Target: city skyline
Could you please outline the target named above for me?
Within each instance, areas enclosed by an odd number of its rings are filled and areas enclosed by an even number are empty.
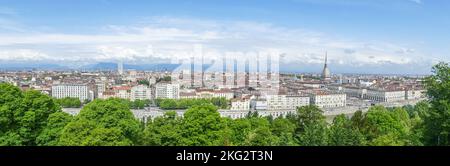
[[[276,52],[283,56],[279,71],[292,72],[313,72],[320,73],[322,69],[324,53],[328,51],[328,66],[332,73],[413,74],[427,74],[431,72],[430,67],[440,61],[448,62],[450,53],[450,40],[447,36],[450,23],[445,17],[449,15],[449,2],[418,0],[341,1],[325,0],[252,1],[236,2],[216,1],[212,2],[202,1],[176,1],[179,3],[165,3],[161,1],[137,1],[133,3],[111,0],[83,1],[76,4],[49,0],[39,1],[0,1],[0,64],[56,64],[70,68],[79,68],[87,65],[106,62],[115,63],[122,61],[126,64],[136,64],[173,63],[180,58],[189,58],[196,52],[195,47],[201,44],[205,57],[220,59],[225,53],[245,54],[253,52]]]

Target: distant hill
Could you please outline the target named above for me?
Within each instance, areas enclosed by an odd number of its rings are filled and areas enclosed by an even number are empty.
[[[178,64],[144,64],[140,65],[124,64],[124,69],[144,70],[150,71],[148,70],[155,71],[172,71],[178,67],[180,65]],[[96,63],[98,64],[89,65],[82,67],[85,70],[117,70],[117,63]]]
[[[52,64],[34,63],[0,63],[0,70],[66,70],[70,68],[63,66],[56,64]]]

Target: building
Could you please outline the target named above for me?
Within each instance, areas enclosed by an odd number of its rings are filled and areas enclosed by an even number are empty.
[[[331,73],[327,65],[327,52],[325,56],[325,60],[324,67],[322,73],[322,78],[323,80],[327,80],[331,79]]]
[[[250,100],[242,99],[235,99],[237,100],[232,100],[231,102],[231,106],[230,110],[250,110]]]
[[[294,109],[294,110],[298,107],[305,106],[310,104],[310,100],[309,97],[305,96],[297,96],[277,95],[268,95],[266,96],[267,102],[267,109],[270,110],[279,110],[290,109],[290,110]]]
[[[187,99],[208,98],[224,98],[228,100],[234,98],[234,92],[229,89],[197,89],[194,91],[186,91],[180,92],[180,98]]]
[[[419,89],[410,89],[405,91],[405,98],[408,100],[420,99],[425,98],[425,90]]]
[[[197,99],[198,97],[196,93],[195,94],[195,90],[194,92],[180,92],[180,98],[183,99]]]
[[[310,103],[315,105],[319,107],[320,108],[329,108],[342,107],[346,106],[346,94],[342,93],[334,93],[326,91],[319,90],[315,90],[311,92],[309,92],[310,99]]]
[[[119,75],[123,75],[124,73],[123,63],[121,60],[118,64],[118,73]]]
[[[139,85],[131,88],[131,101],[140,100],[150,100],[151,98],[151,89],[148,87],[144,85]]]
[[[114,97],[118,98],[131,100],[131,87],[129,86],[115,86],[114,88],[113,86]]]
[[[364,88],[352,87],[343,87],[342,90],[347,96],[351,97],[364,98],[365,94],[366,96],[367,91],[368,90]]]
[[[96,98],[101,98],[101,96],[106,90],[106,84],[104,83],[96,83]]]
[[[52,93],[52,97],[57,98],[59,99],[69,97],[78,98],[81,100],[79,101],[89,100],[93,100],[94,96],[94,95],[93,91],[89,90],[89,88],[87,84],[60,84],[58,85],[53,85],[51,95]]]
[[[267,104],[267,100],[265,99],[254,99],[256,100],[252,100],[250,104],[251,104],[251,108],[253,108],[253,109],[258,111],[259,110],[266,110],[268,109]]]
[[[207,89],[197,89],[196,92],[195,92],[198,98],[222,98],[230,99],[234,98],[234,93],[229,89],[221,89],[217,90]]]
[[[180,85],[178,84],[169,84],[163,83],[165,84],[157,84],[155,90],[155,98],[160,98],[175,99],[179,99],[180,97]]]
[[[364,99],[381,102],[389,102],[405,100],[406,99],[406,95],[405,90],[391,90],[373,89],[368,89],[366,95],[364,95]]]

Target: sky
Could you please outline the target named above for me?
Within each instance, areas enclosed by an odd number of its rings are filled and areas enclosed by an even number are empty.
[[[280,70],[296,72],[320,72],[324,62],[325,51],[328,55],[328,65],[332,73],[429,74],[432,66],[440,61],[450,62],[450,1],[444,0],[221,0],[81,0],[74,1],[66,0],[0,0],[0,64],[11,63],[40,63],[57,64],[74,68],[102,62],[116,63],[120,61],[130,64],[176,63],[188,58],[196,53],[195,49],[200,46],[205,57],[212,61],[230,53],[238,55],[243,59],[249,58],[248,54],[269,52],[281,55]]]

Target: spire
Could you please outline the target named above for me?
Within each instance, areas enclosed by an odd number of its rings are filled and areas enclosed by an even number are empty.
[[[324,67],[322,73],[322,78],[325,79],[329,79],[330,77],[330,70],[328,69],[327,62],[327,51],[325,55],[325,60]]]

